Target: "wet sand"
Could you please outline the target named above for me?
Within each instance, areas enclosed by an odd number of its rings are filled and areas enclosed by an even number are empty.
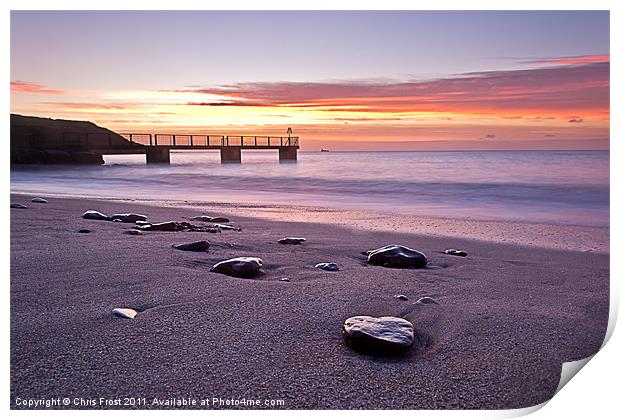
[[[598,350],[606,332],[609,301],[609,260],[604,238],[596,235],[600,248],[586,234],[582,251],[518,245],[468,239],[445,232],[433,236],[430,227],[416,234],[395,229],[368,229],[378,223],[359,216],[357,228],[325,211],[324,223],[316,223],[316,216],[290,211],[308,222],[247,217],[249,213],[231,206],[185,204],[195,209],[124,202],[50,198],[48,204],[31,204],[28,197],[13,196],[11,200],[28,204],[29,209],[11,209],[11,407],[20,408],[16,399],[71,398],[71,404],[60,408],[131,408],[100,405],[100,398],[144,397],[147,408],[156,408],[153,398],[238,399],[282,400],[284,409],[413,409],[458,408],[502,409],[526,407],[548,400],[557,388],[562,362],[585,358]],[[343,321],[352,315],[403,315],[415,325],[416,341],[412,350],[398,358],[360,354],[345,346],[341,333]],[[242,232],[146,232],[142,237],[122,234],[131,224],[84,220],[80,216],[88,208],[110,213],[135,212],[145,214],[153,221],[178,220],[201,214],[229,216]],[[360,252],[396,242],[425,252],[432,264],[427,269],[407,270],[368,266]],[[236,256],[257,256],[265,260],[264,273],[255,279],[239,279],[208,272],[213,263]],[[209,253],[182,252],[170,245],[204,239],[212,243]],[[141,311],[133,320],[112,317],[111,310],[122,305]],[[298,235],[308,239],[303,245],[279,245],[278,238]],[[313,268],[317,262],[338,262],[341,272],[326,272]],[[570,240],[563,228],[543,227],[549,236]],[[469,251],[467,258],[441,254],[446,247]],[[432,296],[440,305],[411,305],[421,296]],[[487,226],[477,234],[476,239],[502,237]],[[75,406],[72,399],[95,400],[96,404]],[[242,408],[246,406],[209,405],[196,408]],[[398,294],[408,295],[409,301],[395,299]],[[84,227],[92,233],[77,233]]]

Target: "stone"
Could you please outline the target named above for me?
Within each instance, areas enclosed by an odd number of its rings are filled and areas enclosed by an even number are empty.
[[[80,233],[89,233],[92,232],[88,229],[81,229],[77,232]]]
[[[48,203],[48,201],[40,197],[35,197],[31,199],[32,204],[33,203],[42,203],[40,204]]]
[[[224,230],[242,231],[241,230],[241,228],[238,228],[230,225],[224,224],[220,224],[216,223],[211,226],[213,228]]]
[[[427,258],[423,253],[400,245],[389,245],[378,249],[369,251],[367,252],[368,258],[368,263],[372,265],[378,265],[386,267],[401,268],[406,268],[410,267],[417,268],[424,268],[427,264]]]
[[[136,224],[136,228],[141,230],[158,231],[183,231],[186,227],[181,223],[173,221],[169,221],[167,222],[156,223],[144,224]]]
[[[315,265],[315,268],[318,268],[326,271],[330,271],[334,272],[335,271],[339,271],[339,266],[335,263],[332,262],[328,263],[319,263]]]
[[[344,322],[343,331],[343,336],[346,343],[351,347],[359,351],[368,352],[390,353],[399,352],[405,350],[413,345],[415,332],[412,324],[403,318],[391,317],[354,316],[349,318]]]
[[[29,208],[25,205],[18,203],[11,203],[10,206],[10,208],[19,209],[26,209]]]
[[[291,279],[288,277],[283,277],[279,279],[281,280],[280,281],[286,282],[290,282]]]
[[[231,221],[227,218],[223,217],[214,217],[203,215],[201,216],[192,217],[190,220],[195,221],[207,222],[216,223],[228,223]]]
[[[201,240],[203,241],[197,241],[195,242],[176,245],[173,245],[174,248],[180,250],[184,251],[203,252],[207,251],[210,246],[209,242],[205,240]]]
[[[130,230],[125,230],[123,233],[125,234],[139,236],[139,235],[143,235],[143,232],[137,229],[128,229]]]
[[[238,257],[219,262],[212,267],[210,271],[235,277],[250,277],[258,273],[263,266],[263,262],[260,258],[254,257]]]
[[[419,299],[418,298],[417,303],[428,304],[438,304],[433,298],[429,297],[423,297]]]
[[[395,295],[394,297],[400,300],[404,301],[408,301],[408,297],[405,295],[399,294],[401,295]]]
[[[278,240],[278,243],[283,244],[289,244],[296,245],[301,244],[301,243],[306,241],[306,239],[304,238],[286,237],[288,238],[285,238]]]
[[[460,250],[452,249],[448,249],[444,251],[445,254],[463,257],[465,257],[468,255],[467,252]]]
[[[104,220],[108,221],[110,220],[109,216],[106,215],[100,212],[93,210],[88,210],[81,216],[85,219],[94,220]]]
[[[131,213],[127,213],[123,214],[115,214],[109,217],[113,221],[119,221],[125,223],[135,223],[139,221],[141,222],[145,222],[147,220],[147,216]]]
[[[112,310],[112,314],[118,317],[130,319],[133,319],[139,313],[135,310],[130,308],[115,308]]]

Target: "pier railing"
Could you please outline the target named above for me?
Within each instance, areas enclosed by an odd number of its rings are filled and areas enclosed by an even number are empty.
[[[257,135],[249,136],[232,136],[218,135],[196,134],[155,134],[133,133],[120,133],[120,135],[132,143],[151,146],[172,146],[219,147],[231,146],[250,147],[270,147],[299,146],[299,137],[277,136],[261,136]]]

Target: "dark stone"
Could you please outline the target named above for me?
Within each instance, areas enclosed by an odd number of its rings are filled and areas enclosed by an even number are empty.
[[[169,222],[156,223],[144,224],[140,224],[136,225],[136,229],[151,231],[183,231],[186,227],[181,223],[173,221],[167,221]]]
[[[368,316],[356,316],[347,319],[344,323],[343,330],[343,335],[346,343],[351,347],[362,352],[383,353],[391,353],[403,351],[412,346],[414,341],[414,327],[410,322],[402,318],[392,317],[381,317],[377,318]]]
[[[263,262],[260,258],[252,257],[239,257],[219,262],[213,266],[210,271],[235,277],[250,277],[258,273],[263,266]]]
[[[110,220],[109,216],[106,215],[100,212],[92,210],[88,210],[81,216],[85,219],[94,220],[104,220],[108,221]]]
[[[397,268],[405,268],[409,267],[418,268],[424,268],[427,264],[427,258],[423,253],[400,245],[390,245],[378,249],[369,251],[367,252],[369,264]]]
[[[424,304],[438,304],[433,298],[429,297],[423,297],[419,299],[418,300],[417,302]]]
[[[202,215],[203,216],[199,216],[193,217],[189,220],[196,221],[206,222],[217,223],[228,223],[231,221],[227,218],[223,217],[214,217]]]
[[[315,268],[318,268],[327,271],[339,271],[339,268],[337,264],[335,263],[320,263],[315,265]]]
[[[297,245],[307,240],[304,238],[300,238],[288,237],[286,238],[285,238],[278,240],[278,243],[283,244],[288,244]]]
[[[89,233],[92,232],[88,229],[81,229],[77,232],[80,233]]]
[[[444,251],[445,254],[463,257],[465,257],[468,255],[467,252],[460,250],[452,249],[448,249]]]
[[[210,245],[209,241],[204,240],[202,241],[198,241],[190,243],[175,245],[173,245],[174,248],[179,250],[188,251],[199,252],[203,252],[207,251]]]
[[[11,203],[10,206],[10,208],[19,209],[25,209],[29,208],[27,206],[20,203]]]
[[[123,233],[125,234],[138,236],[143,235],[143,232],[137,229],[128,229],[130,230],[125,230]]]
[[[213,228],[224,230],[230,230],[237,231],[241,231],[241,228],[238,228],[230,225],[224,224],[217,224],[217,223],[210,226]]]
[[[125,223],[135,223],[139,221],[144,222],[147,220],[147,216],[131,213],[127,213],[123,214],[115,214],[109,217],[113,221],[119,221]]]
[[[32,204],[33,203],[42,203],[40,204],[48,203],[48,201],[40,197],[35,197],[31,199]]]

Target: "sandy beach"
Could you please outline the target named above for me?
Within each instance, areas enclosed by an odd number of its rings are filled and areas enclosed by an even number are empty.
[[[185,408],[176,399],[262,400],[263,406],[214,404],[194,408],[266,408],[265,401],[274,402],[270,408],[299,409],[502,409],[526,407],[548,400],[557,388],[562,362],[584,358],[598,351],[606,331],[609,301],[609,254],[479,241],[457,237],[354,228],[330,219],[321,223],[290,221],[248,217],[231,207],[190,204],[187,208],[85,199],[51,198],[47,204],[30,203],[30,196],[13,196],[12,201],[27,203],[28,209],[11,209],[11,407],[25,408],[16,402],[46,398],[70,398],[70,405],[51,408],[121,408],[113,402],[128,396],[146,401],[135,408]],[[412,350],[399,357],[383,357],[357,353],[345,345],[341,333],[344,320],[352,315],[402,316],[413,323],[417,335]],[[146,232],[141,237],[122,234],[131,224],[81,219],[82,213],[89,209],[110,213],[131,212],[146,214],[151,221],[184,220],[202,214],[228,216],[240,230],[217,233],[185,232]],[[431,262],[426,269],[392,269],[367,265],[361,252],[396,242],[425,252]],[[238,256],[257,256],[264,260],[263,274],[253,279],[242,279],[209,272],[215,262]],[[171,245],[203,239],[212,242],[206,254],[175,250]],[[114,307],[132,307],[140,312],[134,320],[111,316]],[[290,235],[308,238],[302,245],[280,245],[277,240]],[[337,273],[314,269],[316,263],[334,261],[341,267]],[[442,254],[445,248],[465,249],[470,255],[464,258]],[[434,298],[439,305],[412,304],[423,295]],[[408,302],[394,298],[406,294]]]

